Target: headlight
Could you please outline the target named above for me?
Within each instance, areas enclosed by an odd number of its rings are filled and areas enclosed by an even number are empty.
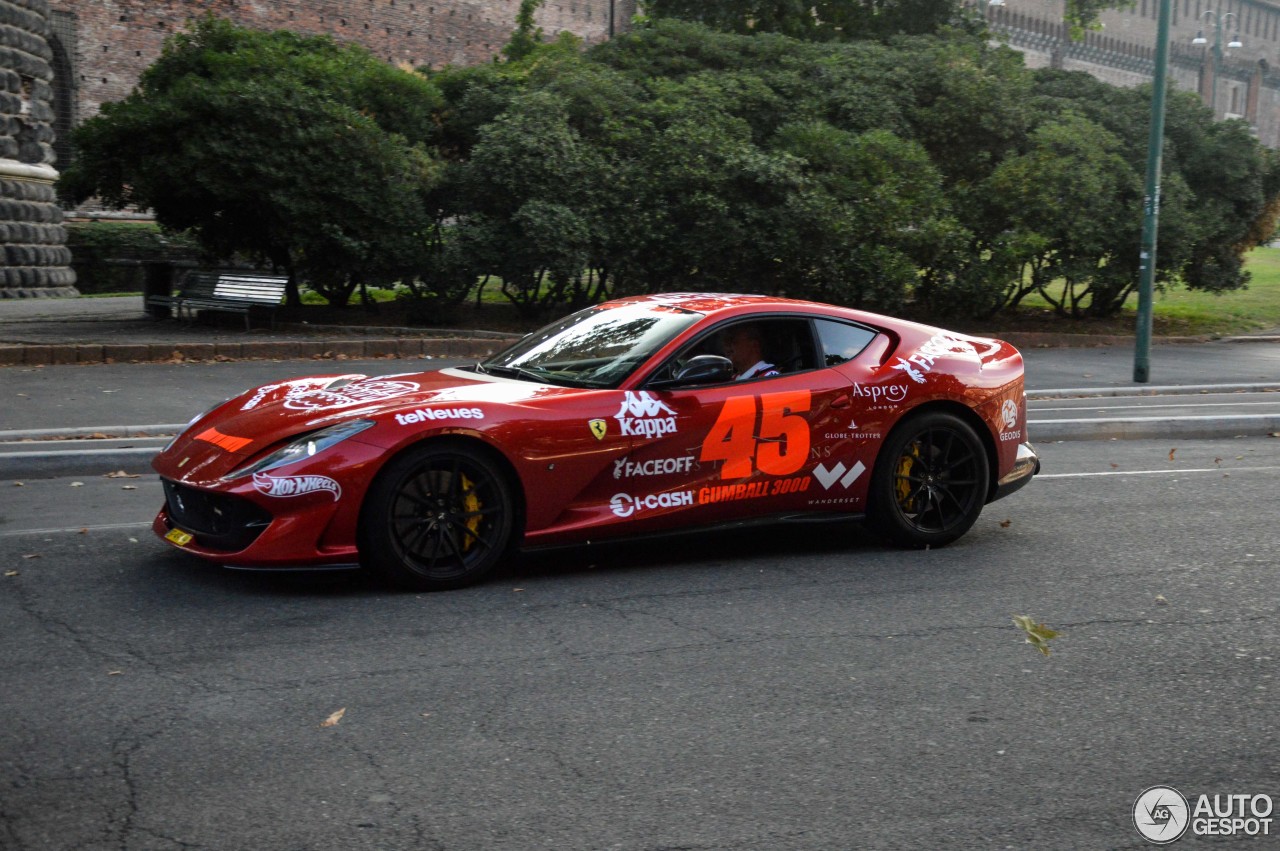
[[[222,477],[222,481],[230,481],[306,459],[374,425],[373,420],[353,420],[302,436],[259,460],[241,467]]]

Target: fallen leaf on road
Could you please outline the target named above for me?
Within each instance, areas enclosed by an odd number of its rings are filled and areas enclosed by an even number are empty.
[[[40,558],[42,554],[23,554],[23,558],[28,560],[33,559]]]
[[[108,676],[113,676],[122,675],[123,671],[119,670],[113,670],[108,672]]]
[[[345,714],[345,707],[331,714],[327,719],[319,725],[323,728],[336,726],[341,720]]]
[[[1223,459],[1220,457],[1215,457],[1214,460],[1215,465],[1219,465],[1222,461]]]
[[[1013,624],[1026,634],[1026,643],[1033,644],[1043,655],[1047,656],[1051,653],[1047,642],[1059,636],[1058,632],[1041,623],[1036,623],[1032,617],[1023,615],[1012,617]]]
[[[1111,463],[1110,466],[1113,469],[1118,469],[1119,465],[1120,464],[1115,463]]]
[[[123,470],[119,470],[104,475],[103,477],[110,478],[139,478],[141,474],[130,474]]]
[[[137,488],[136,486],[130,485],[125,485],[120,489],[125,490],[136,490]]]
[[[79,481],[75,481],[70,484],[70,487],[83,487],[84,483]]]
[[[1169,450],[1168,459],[1169,461],[1173,461],[1176,453],[1176,448],[1174,448]]]
[[[79,534],[87,534],[87,527],[84,527],[79,530]]]
[[[7,577],[12,577],[17,576],[21,573],[17,570],[7,570],[4,575]]]
[[[1168,600],[1162,595],[1158,594],[1155,598],[1156,603],[1161,606],[1168,605]]]
[[[1003,528],[1008,528],[1012,522],[1009,518],[1000,522],[999,525]]]
[[[25,486],[25,483],[20,481],[16,481],[12,484],[16,487],[21,487]]]

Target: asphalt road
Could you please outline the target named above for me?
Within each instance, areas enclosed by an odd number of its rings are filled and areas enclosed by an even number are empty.
[[[210,568],[153,540],[146,525],[161,497],[153,479],[57,478],[25,482],[0,526],[0,671],[0,847],[7,849],[418,849],[503,851],[598,849],[1104,848],[1145,847],[1130,819],[1135,798],[1150,785],[1171,784],[1186,794],[1280,793],[1280,721],[1275,710],[1280,439],[1084,442],[1044,445],[1045,472],[1020,493],[990,507],[967,538],[944,550],[893,551],[853,526],[807,527],[530,555],[508,574],[477,588],[436,595],[396,594],[357,575],[260,576]],[[1025,613],[1063,632],[1043,658],[1010,624]],[[1274,847],[1274,839],[1239,839],[1232,848]]]

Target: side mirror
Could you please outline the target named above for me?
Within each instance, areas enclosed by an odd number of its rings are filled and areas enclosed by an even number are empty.
[[[731,361],[723,356],[707,354],[695,356],[685,363],[673,378],[656,382],[652,382],[651,386],[689,386],[722,383],[732,381],[736,375]]]

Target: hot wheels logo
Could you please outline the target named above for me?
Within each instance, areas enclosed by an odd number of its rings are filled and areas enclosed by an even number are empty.
[[[253,484],[258,491],[268,497],[286,497],[299,496],[319,492],[329,492],[337,502],[341,495],[341,486],[332,478],[317,475],[273,476],[256,472],[253,477]]]
[[[400,397],[419,390],[419,385],[414,382],[379,379],[352,382],[338,389],[314,389],[296,388],[289,391],[284,402],[284,407],[296,410],[318,411],[342,408]]]

